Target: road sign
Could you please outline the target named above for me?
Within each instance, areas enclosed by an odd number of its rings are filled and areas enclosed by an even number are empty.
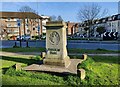
[[[102,35],[106,36],[106,32]]]
[[[17,26],[20,27],[21,23],[21,21],[19,20],[17,20]]]
[[[108,36],[111,37],[111,33],[113,32],[109,32]]]
[[[114,38],[116,36],[115,33],[117,32],[114,32],[113,34]]]
[[[40,31],[40,26],[38,26],[38,31]]]

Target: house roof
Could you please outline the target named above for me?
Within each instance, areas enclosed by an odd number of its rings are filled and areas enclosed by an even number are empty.
[[[20,18],[21,19],[26,18],[37,19],[35,18],[44,19],[42,17],[34,13],[30,12],[0,12],[0,17],[3,18]]]

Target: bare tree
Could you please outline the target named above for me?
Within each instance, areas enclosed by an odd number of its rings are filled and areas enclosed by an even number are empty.
[[[93,4],[87,4],[82,7],[81,8],[78,13],[78,16],[79,20],[84,21],[86,21],[87,25],[86,27],[90,27],[88,31],[89,31],[89,38],[90,36],[90,29],[93,24],[93,21],[96,19],[103,17],[107,15],[108,11],[107,9],[102,9],[102,7],[96,3],[91,3]]]
[[[54,15],[50,16],[50,21],[56,21],[56,17],[57,16]]]
[[[83,21],[89,20],[93,20],[97,18],[99,18],[107,15],[108,11],[107,9],[101,9],[103,8],[99,5],[95,3],[90,4],[84,5],[83,8],[82,6],[78,13],[78,18]]]
[[[99,27],[98,26],[96,30],[99,34],[101,38],[101,34],[102,34],[106,31],[105,28],[106,27],[100,26]]]
[[[37,12],[35,10],[28,6],[23,6],[18,10],[21,12],[32,12],[37,14]]]
[[[63,21],[62,17],[59,15],[57,19],[59,21]]]
[[[6,27],[7,26],[5,22],[6,21],[2,21],[1,19],[0,24],[0,31],[1,39],[6,38],[7,38],[9,33],[7,32]]]

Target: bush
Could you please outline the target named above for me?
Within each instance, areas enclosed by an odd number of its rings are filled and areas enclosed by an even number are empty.
[[[88,57],[87,60],[82,62],[83,63],[79,65],[78,68],[82,68],[88,71],[91,67],[92,64],[94,64],[94,60],[92,58]]]

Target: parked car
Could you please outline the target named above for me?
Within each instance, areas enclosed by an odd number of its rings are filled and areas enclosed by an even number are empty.
[[[43,36],[40,38],[45,39],[46,39],[46,36]]]
[[[20,37],[21,36],[17,36],[17,40],[26,40],[24,41],[29,40],[31,39],[31,36],[27,35],[23,35]]]

